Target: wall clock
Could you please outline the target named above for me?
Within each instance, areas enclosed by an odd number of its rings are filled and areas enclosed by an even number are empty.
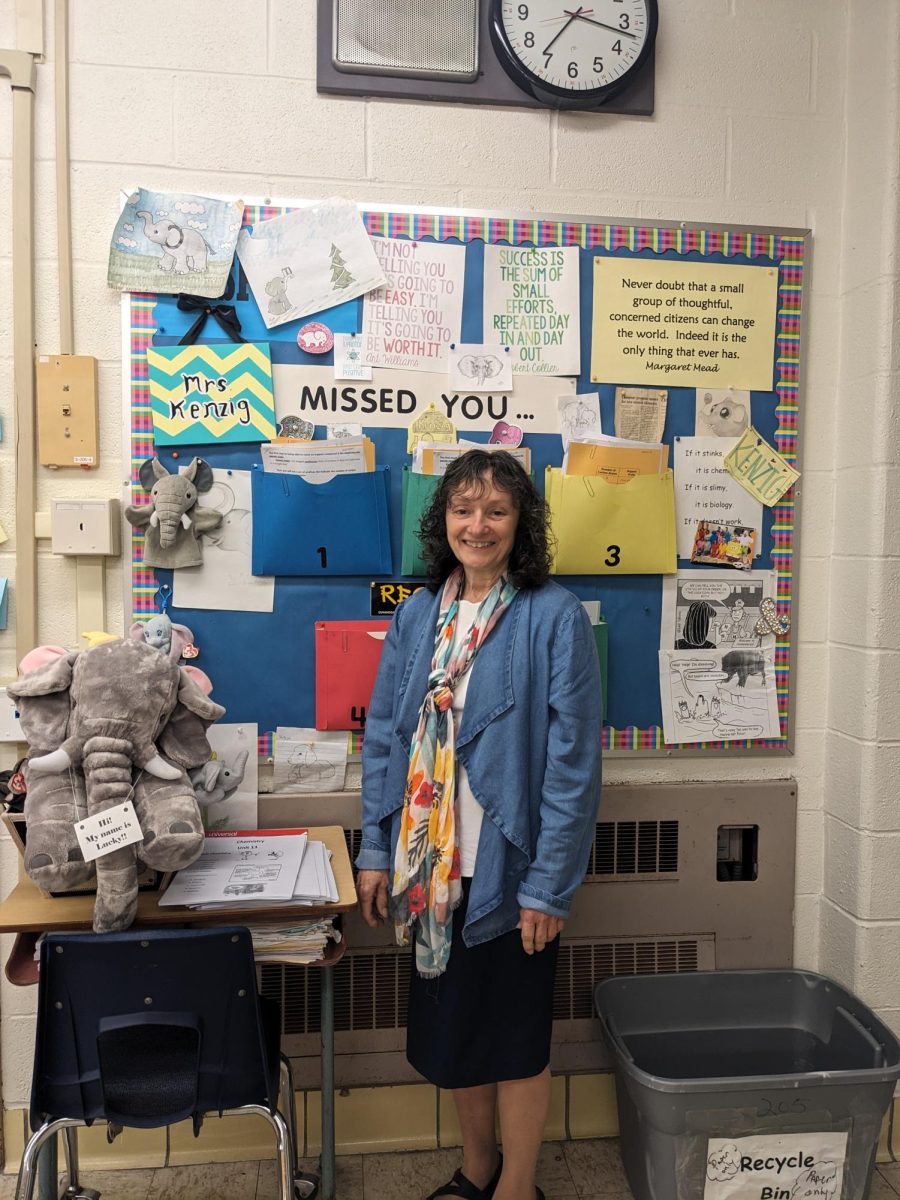
[[[563,108],[596,108],[632,82],[653,48],[658,22],[657,0],[531,0],[490,0],[490,34],[499,62],[519,88],[544,105]]]

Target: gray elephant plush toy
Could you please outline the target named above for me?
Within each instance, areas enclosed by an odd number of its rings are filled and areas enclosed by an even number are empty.
[[[250,753],[246,750],[238,750],[209,762],[203,766],[189,772],[198,804],[204,808],[223,801],[241,785]]]
[[[206,729],[225,712],[196,682],[201,673],[188,674],[167,656],[145,642],[129,639],[98,644],[82,652],[54,654],[6,689],[16,702],[23,731],[28,741],[25,870],[31,878],[48,891],[60,891],[90,880],[96,870],[95,932],[127,929],[134,920],[137,904],[138,861],[155,870],[174,871],[191,864],[203,850],[203,826],[188,771],[203,765],[211,755]],[[144,838],[85,864],[73,826],[86,815],[95,815],[131,799]]]
[[[150,492],[150,505],[129,505],[125,511],[126,519],[135,527],[146,527],[143,551],[143,564],[148,567],[179,568],[199,565],[202,561],[201,534],[217,527],[222,522],[222,514],[214,509],[202,507],[198,502],[200,493],[208,491],[213,482],[212,468],[204,460],[195,458],[183,473],[171,475],[156,457],[144,461],[138,474],[145,491]]]

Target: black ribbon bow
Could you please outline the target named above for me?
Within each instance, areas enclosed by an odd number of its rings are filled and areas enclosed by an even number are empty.
[[[241,324],[233,305],[218,304],[208,298],[179,293],[177,304],[179,310],[185,312],[198,312],[197,319],[180,340],[180,345],[190,345],[195,343],[208,318],[213,317],[232,341],[244,343],[246,339],[241,335]]]

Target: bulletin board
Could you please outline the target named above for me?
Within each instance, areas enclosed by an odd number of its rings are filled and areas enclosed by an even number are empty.
[[[466,248],[461,342],[482,342],[484,246],[579,248],[581,369],[575,391],[599,391],[604,430],[612,431],[615,388],[636,383],[631,378],[591,382],[593,278],[597,258],[765,266],[778,273],[770,388],[750,391],[752,426],[790,463],[797,465],[805,263],[809,231],[616,221],[564,216],[515,216],[472,211],[360,206],[369,236],[452,243]],[[200,654],[196,662],[214,681],[213,697],[227,709],[226,721],[257,723],[262,755],[271,750],[271,734],[278,725],[314,726],[315,684],[314,621],[369,619],[371,576],[276,579],[274,611],[266,613],[179,608],[177,578],[169,616],[191,628]],[[599,600],[608,628],[608,701],[603,734],[604,750],[615,754],[786,754],[792,750],[794,662],[790,629],[777,635],[774,656],[780,737],[666,745],[662,727],[658,656],[662,607],[662,577],[653,575],[586,575],[557,578],[582,600]],[[133,293],[123,296],[125,431],[132,478],[125,502],[140,503],[146,498],[137,475],[141,464],[154,453],[147,366],[147,348],[176,344],[196,317],[177,308],[174,296]],[[279,391],[279,367],[289,364],[321,370],[332,362],[330,354],[313,356],[298,347],[297,331],[310,317],[267,330],[236,258],[223,301],[234,306],[244,339],[269,342],[275,378],[276,406],[295,413],[303,393],[308,403],[317,390],[313,385],[286,399]],[[392,579],[400,579],[403,467],[409,464],[406,427],[411,416],[397,416],[395,428],[369,424],[358,413],[301,412],[319,426],[326,420],[359,421],[375,445],[378,466],[388,466]],[[765,508],[756,568],[775,572],[778,613],[789,624],[795,600],[796,484],[775,506]],[[468,416],[481,412],[481,420],[464,435],[485,443],[496,420],[505,419],[524,428],[535,481],[543,491],[545,468],[562,463],[560,434],[528,431],[533,416],[513,394],[469,401]],[[142,567],[143,531],[134,530],[126,573],[127,608],[137,620],[156,613],[160,584],[173,585],[173,572]],[[199,455],[216,468],[246,471],[261,470],[258,444],[203,444],[155,451],[170,472]],[[695,389],[669,385],[664,439],[671,447],[696,431]],[[361,330],[362,297],[314,316],[336,333]],[[288,203],[246,206],[243,223],[250,226],[291,210]],[[417,412],[447,391],[446,380],[434,375],[428,394],[416,396]],[[209,319],[198,341],[211,344],[231,340]],[[731,386],[724,367],[714,382],[720,388]]]

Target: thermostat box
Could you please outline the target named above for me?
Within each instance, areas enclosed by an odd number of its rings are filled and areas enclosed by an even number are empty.
[[[76,500],[52,499],[51,504],[51,548],[53,553],[65,555],[118,555],[120,518],[118,499],[92,499]]]

